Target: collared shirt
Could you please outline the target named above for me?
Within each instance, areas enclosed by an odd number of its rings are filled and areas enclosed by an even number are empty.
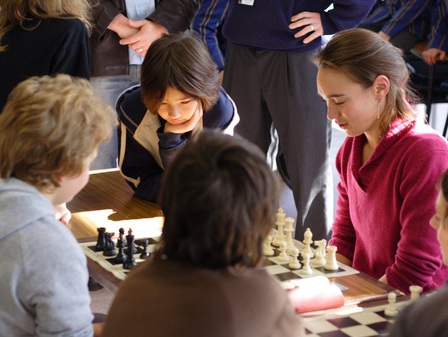
[[[148,17],[155,9],[155,0],[126,0],[126,5],[127,17],[132,20],[136,21],[137,20],[142,20]],[[142,64],[144,57],[135,52],[132,48],[129,48],[129,54],[130,64]]]

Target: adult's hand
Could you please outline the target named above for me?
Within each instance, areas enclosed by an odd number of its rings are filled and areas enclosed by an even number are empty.
[[[423,59],[430,65],[433,65],[438,61],[444,60],[446,57],[446,52],[440,49],[436,48],[430,48],[422,52]]]
[[[125,45],[129,45],[129,47],[135,50],[140,55],[144,56],[152,43],[159,38],[164,34],[169,34],[166,28],[152,21],[144,19],[146,20],[133,21],[129,19],[129,24],[132,28],[139,29],[136,33],[121,40],[120,39],[120,44]]]
[[[289,26],[290,29],[302,28],[294,34],[294,38],[301,38],[307,34],[312,33],[302,41],[306,44],[312,41],[320,36],[324,34],[320,13],[314,12],[302,12],[292,16],[291,21],[292,22]]]
[[[129,19],[122,14],[120,13],[112,20],[108,27],[108,29],[112,30],[118,34],[121,39],[126,38],[135,34],[139,32],[139,29],[136,28],[132,26],[131,25],[132,20]]]

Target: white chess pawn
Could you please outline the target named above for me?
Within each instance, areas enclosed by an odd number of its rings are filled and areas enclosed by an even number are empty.
[[[396,295],[394,292],[390,292],[388,295],[388,300],[389,304],[388,305],[385,309],[385,312],[384,310],[385,315],[393,317],[397,315],[398,313],[398,311],[395,303],[396,301]]]
[[[294,269],[299,269],[301,268],[301,264],[298,259],[299,253],[299,251],[295,246],[294,249],[291,255],[292,255],[292,260],[289,265],[289,268]]]
[[[310,258],[314,257],[314,255],[311,248],[312,238],[313,235],[310,229],[311,228],[307,228],[304,234],[304,238],[303,242],[305,245],[305,247],[301,254],[306,253],[310,255]]]
[[[285,225],[284,228],[285,236],[286,248],[286,252],[291,255],[294,251],[295,247],[293,237],[294,228],[293,223],[294,223],[294,219],[290,217],[287,217],[284,221]]]
[[[300,269],[300,274],[306,275],[310,275],[313,274],[313,271],[311,267],[310,266],[310,255],[307,253],[302,253],[303,262],[304,264],[301,270]]]
[[[271,245],[272,240],[272,236],[273,235],[269,234],[264,242],[264,255],[269,256],[273,256],[274,254],[274,250]]]
[[[419,299],[422,291],[422,287],[417,285],[412,285],[409,287],[410,293],[410,301],[414,301]]]
[[[336,259],[336,255],[337,247],[335,246],[330,245],[328,246],[327,247],[327,252],[326,263],[324,268],[327,270],[334,271],[339,269],[339,267]]]
[[[286,252],[286,243],[285,241],[278,243],[280,244],[279,248],[280,252],[279,256],[277,257],[279,262],[282,263],[289,263],[290,261],[290,257]]]

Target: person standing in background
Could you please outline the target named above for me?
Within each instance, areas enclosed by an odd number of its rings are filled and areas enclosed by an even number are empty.
[[[434,9],[432,15],[432,19],[431,32],[429,40],[426,48],[422,55],[425,61],[426,62],[431,65],[435,64],[437,61],[444,60],[448,51],[448,13],[447,15],[448,0],[438,0],[437,5]]]
[[[226,64],[223,82],[223,86],[235,102],[239,112],[241,120],[235,131],[260,147],[265,154],[271,143],[270,131],[272,123],[277,131],[297,209],[297,216],[295,237],[301,240],[307,227],[311,229],[315,238],[328,238],[332,216],[332,192],[331,171],[329,161],[329,148],[331,136],[331,124],[325,117],[326,107],[324,101],[317,95],[316,84],[317,67],[312,63],[312,58],[321,48],[324,42],[322,35],[329,35],[341,30],[357,26],[369,12],[375,0],[358,1],[344,0],[311,2],[302,0],[290,1],[230,0],[226,20],[223,27],[223,35],[227,39]]]
[[[90,42],[92,62],[91,69],[91,82],[96,94],[100,96],[105,102],[114,107],[118,97],[123,91],[132,86],[140,83],[140,66],[151,43],[166,33],[180,32],[188,29],[199,6],[200,0],[90,0],[93,11],[93,30]],[[100,146],[97,159],[91,165],[91,169],[117,167],[118,147],[117,135],[116,131],[110,141]]]
[[[401,0],[377,0],[376,4],[365,20],[358,26],[378,33],[381,38],[392,43],[395,46],[401,49],[405,52],[405,56],[409,57],[411,48],[418,42],[426,39],[430,31],[431,13],[434,4],[436,0],[417,0],[413,1]]]
[[[227,0],[203,0],[193,21],[192,28],[198,33],[200,38],[206,44],[211,55],[218,68],[220,79],[220,83],[222,83],[226,45],[226,40],[222,34],[222,27],[224,23],[229,1]]]
[[[90,62],[88,36],[90,28],[90,7],[87,0],[61,1],[15,0],[0,0],[0,83],[0,113],[5,105],[9,94],[17,84],[30,77],[35,76],[51,75],[61,73],[88,79],[90,70]]]

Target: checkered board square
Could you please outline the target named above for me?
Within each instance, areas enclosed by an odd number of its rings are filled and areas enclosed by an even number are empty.
[[[313,317],[304,317],[305,331],[307,337],[357,337],[380,336],[387,336],[396,317],[390,317],[385,315],[384,311],[388,304],[369,308],[359,308],[361,307],[352,308],[352,313],[342,314],[330,314]],[[405,301],[396,303],[398,311],[402,310],[409,302]],[[349,309],[345,308],[342,310],[346,311]]]

